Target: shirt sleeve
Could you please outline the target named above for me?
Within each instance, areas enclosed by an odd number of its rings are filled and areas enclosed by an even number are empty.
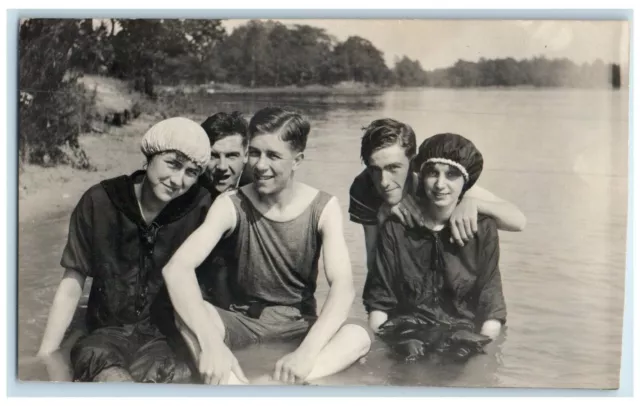
[[[500,256],[498,231],[494,219],[485,219],[487,231],[484,238],[483,259],[483,271],[478,280],[479,297],[477,319],[482,322],[491,319],[495,319],[506,324],[507,310],[502,287],[501,276],[499,266],[499,258]]]
[[[90,192],[86,192],[82,197],[72,213],[69,225],[67,242],[63,252],[60,264],[63,268],[74,270],[88,277],[93,277],[92,260],[92,223],[91,225],[93,208]]]
[[[377,196],[375,188],[366,170],[363,170],[354,180],[350,188],[349,215],[352,222],[364,225],[377,225],[377,214],[382,202],[380,198]]]
[[[378,237],[378,242],[376,252],[375,262],[372,270],[368,272],[363,292],[363,300],[365,308],[368,313],[375,310],[388,312],[396,307],[398,303],[397,299],[393,290],[394,277],[397,272],[397,265],[396,261],[397,255],[395,240],[392,233],[392,227],[388,221],[382,228]]]

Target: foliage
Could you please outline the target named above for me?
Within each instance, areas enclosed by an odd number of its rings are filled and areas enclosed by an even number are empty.
[[[596,87],[620,87],[620,66],[616,64],[607,65],[600,59],[590,63],[577,64],[568,59],[549,59],[542,57],[535,57],[531,59],[523,59],[518,61],[512,58],[498,59],[486,59],[482,58],[477,62],[458,60],[452,67],[426,72],[422,85],[436,87],[465,87],[514,86],[591,88]],[[394,70],[398,71],[398,63]]]
[[[78,20],[26,20],[21,25],[19,35],[19,83],[21,91],[19,109],[19,152],[22,163],[29,162],[45,164],[69,163],[81,168],[90,168],[90,164],[78,142],[79,133],[86,129],[92,115],[95,95],[87,91],[77,83],[78,73],[71,68],[74,54],[79,48],[77,40],[81,25]],[[66,153],[64,149],[71,150],[71,154]]]

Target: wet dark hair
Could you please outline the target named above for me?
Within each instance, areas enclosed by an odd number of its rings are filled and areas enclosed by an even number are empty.
[[[406,157],[410,159],[416,154],[416,137],[412,128],[408,125],[393,119],[387,118],[375,120],[366,127],[362,129],[365,131],[361,141],[361,158],[365,165],[369,167],[369,161],[371,156],[375,151],[395,145],[398,145],[405,150]]]
[[[267,107],[256,112],[249,122],[249,140],[258,135],[269,134],[279,132],[283,141],[287,142],[292,150],[298,152],[302,152],[305,150],[308,136],[310,129],[310,124],[303,116],[296,112],[284,108],[276,107]]]
[[[213,145],[218,141],[226,137],[236,135],[241,135],[242,139],[242,144],[245,148],[248,143],[248,123],[241,112],[235,111],[230,114],[223,112],[219,112],[207,118],[201,125],[207,134],[211,146]]]

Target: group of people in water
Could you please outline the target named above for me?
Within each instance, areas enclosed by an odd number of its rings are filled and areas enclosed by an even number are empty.
[[[68,238],[61,260],[64,273],[54,299],[38,355],[45,360],[60,348],[78,306],[87,277],[92,279],[86,314],[86,332],[71,346],[70,361],[74,381],[178,382],[186,376],[189,381],[210,384],[250,384],[233,352],[237,349],[271,341],[297,340],[297,348],[277,361],[269,379],[284,383],[307,383],[342,371],[367,354],[374,339],[386,341],[392,353],[409,360],[435,355],[460,361],[468,358],[501,333],[507,315],[500,274],[498,230],[519,231],[525,227],[525,217],[516,206],[475,185],[483,169],[483,156],[471,141],[457,134],[443,133],[428,138],[418,147],[411,126],[389,118],[375,120],[364,129],[360,154],[366,168],[356,176],[350,189],[349,219],[363,226],[367,258],[367,275],[361,300],[368,315],[367,322],[348,317],[356,296],[350,256],[343,232],[343,216],[337,197],[296,180],[296,171],[302,166],[311,123],[299,113],[284,108],[266,107],[256,112],[248,122],[239,112],[214,114],[201,124],[179,116],[158,122],[144,134],[140,147],[147,161],[143,170],[100,182],[85,192],[71,215]],[[318,310],[315,296],[321,258],[329,292],[324,305]]]

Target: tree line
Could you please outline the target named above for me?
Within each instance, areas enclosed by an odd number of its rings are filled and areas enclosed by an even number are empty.
[[[88,129],[94,96],[76,82],[83,73],[101,74],[129,81],[134,89],[152,98],[156,96],[156,85],[224,83],[250,87],[270,87],[319,85],[330,86],[345,82],[356,82],[383,88],[392,86],[465,87],[492,86],[584,87],[603,86],[620,87],[620,66],[599,61],[579,65],[567,59],[481,59],[477,62],[459,60],[451,67],[425,71],[419,62],[405,56],[396,60],[391,68],[386,65],[383,52],[365,38],[353,35],[342,42],[323,29],[307,25],[287,26],[278,22],[253,20],[229,33],[224,28],[221,20],[149,19],[112,19],[96,21],[89,19],[29,19],[21,21],[19,31],[19,87],[28,92],[20,96],[20,151],[23,162],[42,163],[46,158],[54,163],[64,161],[69,156],[61,151],[61,146],[70,147],[80,167],[90,166],[78,146],[77,135]]]
[[[605,64],[602,60],[598,59],[590,63],[578,64],[566,58],[558,59],[548,59],[544,57],[536,57],[529,59],[516,60],[512,58],[494,59],[488,59],[482,58],[477,62],[458,60],[454,65],[447,68],[424,71],[418,61],[413,61],[406,57],[396,62],[393,72],[396,84],[404,86],[449,87],[455,88],[476,87],[493,87],[498,86],[509,87],[516,86],[584,88],[605,87],[621,88],[621,79],[620,64]]]
[[[620,86],[620,66],[597,60],[591,63],[577,64],[568,59],[549,59],[542,57],[518,60],[512,58],[496,59],[481,59],[477,62],[458,60],[452,67],[425,71],[419,62],[405,56],[396,60],[391,68],[386,65],[383,52],[368,40],[357,36],[348,37],[345,41],[339,41],[324,29],[306,25],[287,26],[279,22],[253,20],[229,33],[223,28],[221,20],[137,19],[119,19],[103,20],[97,28],[92,19],[80,20],[60,20],[59,24],[68,26],[62,32],[68,42],[73,44],[70,61],[70,67],[89,73],[103,73],[123,79],[137,80],[139,90],[145,90],[145,84],[159,83],[171,85],[215,82],[254,87],[302,86],[314,84],[329,85],[349,81],[381,86],[473,87],[486,86],[506,86],[567,87]],[[54,20],[31,20],[54,25]],[[23,26],[26,30],[33,26]]]

